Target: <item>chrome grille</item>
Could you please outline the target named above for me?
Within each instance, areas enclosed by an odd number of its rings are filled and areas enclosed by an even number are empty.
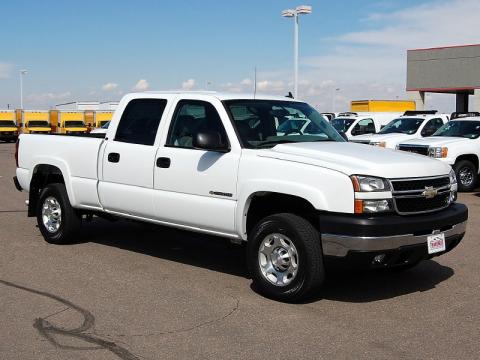
[[[399,179],[390,180],[392,189],[393,200],[396,211],[400,214],[405,215],[423,213],[436,211],[444,209],[450,205],[450,181],[449,176],[440,176],[438,177],[419,178]]]

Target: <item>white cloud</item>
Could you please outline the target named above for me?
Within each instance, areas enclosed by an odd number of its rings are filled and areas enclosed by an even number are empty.
[[[109,82],[103,85],[102,86],[102,91],[104,91],[109,92],[114,90],[117,89],[118,85],[118,84],[113,82]]]
[[[12,73],[13,67],[11,64],[5,63],[0,62],[0,79],[3,79],[10,78]]]
[[[244,78],[246,79],[241,80],[240,84],[244,86],[251,86],[253,83],[252,79],[248,78]]]
[[[192,78],[191,78],[183,82],[182,83],[182,89],[185,90],[191,90],[195,87],[196,83],[196,80]]]
[[[262,80],[257,82],[257,90],[263,92],[271,92],[275,93],[284,91],[285,90],[285,86],[284,81],[280,80]]]
[[[34,94],[29,94],[26,98],[27,101],[35,103],[44,103],[52,101],[63,100],[67,99],[68,98],[72,95],[70,91],[65,91],[67,92],[55,93],[50,92]]]
[[[140,79],[135,85],[132,89],[134,91],[145,91],[149,89],[150,85],[147,80],[143,79]]]

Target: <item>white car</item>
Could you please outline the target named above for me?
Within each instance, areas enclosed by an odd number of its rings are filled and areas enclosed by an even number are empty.
[[[399,144],[398,149],[428,156],[442,161],[452,166],[455,171],[460,191],[472,191],[476,187],[480,170],[479,166],[480,150],[480,117],[467,117],[453,120],[443,126],[432,136],[428,138],[406,141]]]
[[[408,140],[421,138],[431,136],[450,119],[446,114],[423,114],[416,112],[409,112],[413,115],[405,115],[393,120],[376,134],[356,136],[352,141],[386,148],[395,149],[397,145]]]
[[[126,218],[220,236],[236,243],[246,242],[247,260],[255,289],[267,296],[287,301],[299,300],[321,286],[326,276],[325,263],[335,260],[352,265],[370,268],[409,268],[421,261],[449,252],[461,241],[466,230],[468,211],[465,205],[456,202],[457,184],[450,165],[429,158],[397,151],[392,151],[346,142],[338,133],[314,108],[303,102],[274,96],[192,92],[151,92],[128,94],[120,101],[104,139],[93,135],[75,136],[21,135],[17,143],[15,187],[29,192],[28,216],[36,217],[39,230],[47,242],[61,245],[81,236],[82,219],[97,216]],[[322,133],[285,136],[277,128],[278,109],[313,122]]]

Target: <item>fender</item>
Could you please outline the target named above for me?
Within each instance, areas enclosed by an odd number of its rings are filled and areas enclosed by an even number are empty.
[[[29,185],[37,168],[41,165],[48,165],[53,166],[57,168],[61,171],[64,181],[68,197],[70,202],[74,208],[77,204],[72,186],[71,175],[70,169],[68,165],[64,160],[57,158],[48,157],[40,156],[35,156],[32,160],[32,164],[31,164],[29,173],[28,178]]]

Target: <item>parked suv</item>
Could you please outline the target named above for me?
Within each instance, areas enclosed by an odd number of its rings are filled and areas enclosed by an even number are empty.
[[[405,115],[393,120],[376,134],[358,136],[351,140],[360,143],[393,149],[400,143],[412,139],[416,139],[431,136],[442,126],[449,121],[449,117],[444,114],[436,114],[436,112],[416,112],[410,111],[405,113]]]
[[[407,151],[432,157],[442,161],[452,166],[455,171],[460,191],[472,191],[478,183],[480,150],[480,117],[458,117],[443,126],[431,137],[422,139],[418,139],[402,142],[398,147],[399,150]]]

